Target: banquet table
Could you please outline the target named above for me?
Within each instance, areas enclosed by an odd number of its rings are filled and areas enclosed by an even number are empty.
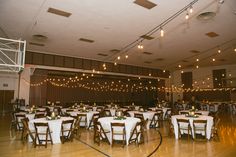
[[[209,116],[202,115],[198,115],[200,116],[195,118],[193,117],[187,117],[184,115],[175,115],[171,117],[171,120],[174,127],[175,138],[178,139],[178,128],[177,119],[186,119],[190,121],[190,125],[192,130],[192,132],[194,132],[193,127],[193,120],[207,120],[206,135],[206,136],[208,140],[211,138],[211,131],[213,124],[213,117]],[[195,134],[191,135],[194,136],[194,135]]]
[[[24,112],[20,112],[15,114],[16,115],[20,114],[18,115],[25,115],[27,119],[28,118],[30,120],[34,119],[35,115],[35,113],[28,113]]]
[[[195,113],[199,113],[203,115],[208,116],[209,115],[209,111],[197,110],[199,111],[195,111]],[[180,113],[179,114],[181,113],[179,112],[189,112],[189,110],[182,110],[178,112]]]
[[[110,144],[112,139],[111,128],[111,123],[125,123],[126,138],[126,142],[127,146],[129,143],[129,139],[131,135],[131,132],[135,126],[137,122],[140,122],[140,119],[132,117],[126,117],[126,119],[122,120],[115,120],[114,117],[102,117],[104,118],[100,118],[97,120],[101,123],[102,127],[106,130],[107,130],[111,131],[107,134],[108,139],[110,142]],[[114,136],[114,138],[119,140],[120,139],[122,138],[119,136]]]
[[[87,118],[87,124],[88,126],[90,122],[92,118],[92,116],[96,113],[100,113],[96,111],[94,111],[82,112],[78,111],[75,111],[71,112],[67,112],[72,116],[77,116],[77,114],[85,114]]]
[[[63,114],[67,112],[65,111],[68,110],[78,111],[79,108],[73,108],[75,109],[69,108],[62,108],[61,110]]]
[[[158,110],[162,110],[163,112],[163,120],[165,117],[166,113],[168,109],[172,109],[170,108],[164,107],[160,108],[156,107],[151,107],[148,109],[150,109],[154,111]]]
[[[32,132],[33,131],[35,130],[34,126],[34,122],[37,122],[48,123],[51,133],[52,137],[52,140],[54,144],[59,143],[61,143],[60,137],[61,131],[61,125],[63,120],[73,120],[73,118],[71,117],[61,117],[60,119],[52,120],[48,120],[45,118],[43,118],[33,119],[29,121],[29,128]],[[29,140],[31,140],[30,137]]]
[[[156,112],[152,111],[143,112],[137,111],[128,111],[128,112],[132,118],[133,116],[134,118],[134,114],[137,113],[143,114],[143,116],[145,120],[148,119],[148,121],[147,126],[149,126],[145,128],[149,129],[151,121],[153,117]]]

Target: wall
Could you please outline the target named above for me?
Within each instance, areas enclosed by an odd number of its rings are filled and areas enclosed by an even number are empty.
[[[18,78],[19,78],[18,74],[14,73],[0,72],[0,90],[14,90],[14,98],[17,98],[18,94]]]
[[[205,88],[213,88],[213,83],[212,70],[222,69],[226,69],[226,74],[227,86],[230,87],[236,87],[236,66],[235,64],[233,65],[216,66],[206,67],[202,67],[198,69],[183,69],[175,71],[171,73],[171,81],[169,82],[175,86],[180,87],[182,86],[181,77],[181,70],[183,70],[185,72],[192,72],[193,76],[193,81],[194,87]],[[175,102],[178,98],[178,96],[179,94],[182,99],[183,97],[183,93],[174,93],[173,96]],[[226,96],[225,100],[226,99],[230,98],[230,96]],[[226,92],[226,94],[231,94],[228,92]],[[215,94],[218,95],[219,98],[219,94]],[[213,96],[211,95],[211,97],[215,97]],[[171,85],[166,85],[169,86]],[[219,93],[218,91],[217,93]],[[217,99],[217,96],[216,97]]]

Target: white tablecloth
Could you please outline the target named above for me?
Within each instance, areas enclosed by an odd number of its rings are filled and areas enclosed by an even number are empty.
[[[61,143],[60,137],[61,131],[61,125],[63,120],[73,120],[73,118],[71,117],[61,117],[60,119],[54,120],[48,120],[45,118],[34,119],[29,121],[29,129],[33,131],[35,130],[34,126],[34,122],[40,122],[47,123],[49,124],[50,132],[51,130],[52,140],[54,144],[59,143]],[[30,138],[29,139],[30,141]]]
[[[145,112],[133,111],[128,111],[128,113],[132,116],[130,117],[134,117],[134,114],[137,113],[143,114],[145,120],[148,119],[147,127],[145,128],[149,129],[151,121],[153,117],[156,112],[150,111]]]
[[[163,108],[151,107],[152,108],[148,108],[154,111],[157,110],[162,110],[163,112],[163,120],[165,117],[166,113],[168,109],[172,109],[171,108],[161,107]]]
[[[114,120],[114,117],[102,117],[104,118],[99,118],[98,120],[101,124],[104,129],[109,130],[110,130],[110,133],[107,134],[108,139],[110,142],[111,143],[112,136],[111,131],[111,123],[125,123],[126,137],[126,143],[128,146],[129,142],[129,139],[131,135],[131,132],[135,126],[137,122],[140,122],[140,119],[131,117],[128,117],[124,120]],[[119,136],[114,136],[115,139],[123,139]]]
[[[203,115],[208,116],[209,115],[209,111],[205,111],[199,110],[194,113],[201,113]],[[189,110],[182,110],[178,113],[180,114],[180,112],[189,112]]]
[[[177,119],[188,119],[190,121],[190,125],[192,130],[192,134],[194,132],[193,129],[193,120],[207,120],[206,136],[208,140],[211,138],[211,131],[213,124],[213,118],[214,117],[201,115],[197,118],[187,117],[184,115],[175,115],[171,117],[172,123],[174,126],[174,128],[175,138],[178,139],[178,128]]]
[[[82,112],[78,111],[74,111],[72,112],[67,112],[72,116],[77,116],[77,114],[85,114],[87,118],[87,128],[92,118],[93,114],[98,113],[100,113],[96,111]]]

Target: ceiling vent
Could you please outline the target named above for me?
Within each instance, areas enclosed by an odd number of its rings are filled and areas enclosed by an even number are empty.
[[[200,14],[197,16],[197,17],[198,20],[202,21],[206,21],[210,20],[217,15],[216,14],[215,12],[205,12]]]
[[[154,54],[153,53],[149,52],[143,52],[143,54],[150,55]]]
[[[200,51],[196,50],[190,50],[190,52],[196,54],[200,53]]]
[[[140,36],[140,37],[147,40],[151,40],[155,38],[154,37],[146,35],[144,35]]]
[[[185,62],[189,62],[186,60],[182,60],[182,62],[187,63]]]
[[[206,33],[207,36],[213,38],[219,36],[217,33],[213,32],[208,32],[210,33]]]
[[[113,49],[111,50],[110,51],[110,52],[115,53],[119,53],[121,51],[117,49]]]
[[[138,5],[147,9],[151,9],[157,5],[157,4],[154,3],[147,0],[135,0],[134,3]]]
[[[41,43],[29,42],[30,45],[39,46],[45,46],[45,45]]]
[[[105,57],[109,55],[102,53],[98,53],[97,55]]]
[[[155,61],[163,61],[165,59],[163,58],[156,58]]]
[[[84,42],[93,43],[95,41],[93,40],[84,38],[80,38],[79,40]]]
[[[67,12],[57,9],[53,8],[49,8],[48,11],[50,13],[51,13],[61,16],[67,17],[71,16],[71,13]]]
[[[40,41],[44,41],[48,39],[48,37],[40,34],[35,34],[34,36],[33,34],[33,39]]]

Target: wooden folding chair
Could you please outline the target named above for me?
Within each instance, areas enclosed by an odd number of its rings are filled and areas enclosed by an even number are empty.
[[[192,135],[190,124],[189,120],[185,119],[177,119],[178,129],[178,133],[179,131],[178,135],[181,139],[181,136],[182,138],[181,131],[187,131],[188,138],[189,140],[189,135],[191,134]]]
[[[74,120],[64,120],[63,122],[62,120],[61,129],[61,135],[60,137],[63,144],[64,144],[64,142],[68,141],[72,141],[73,139],[73,128]]]
[[[126,144],[126,136],[125,123],[111,123],[111,130],[112,136],[111,145],[113,146],[114,141],[122,141],[123,145],[123,148]],[[121,140],[117,139],[115,139],[115,136],[121,136],[122,138]]]
[[[50,142],[51,142],[52,145],[53,143],[52,138],[50,130],[48,123],[35,122],[34,124],[35,130],[35,142],[36,140],[35,144],[35,148],[37,146],[45,146],[46,149],[47,147],[47,143]]]

